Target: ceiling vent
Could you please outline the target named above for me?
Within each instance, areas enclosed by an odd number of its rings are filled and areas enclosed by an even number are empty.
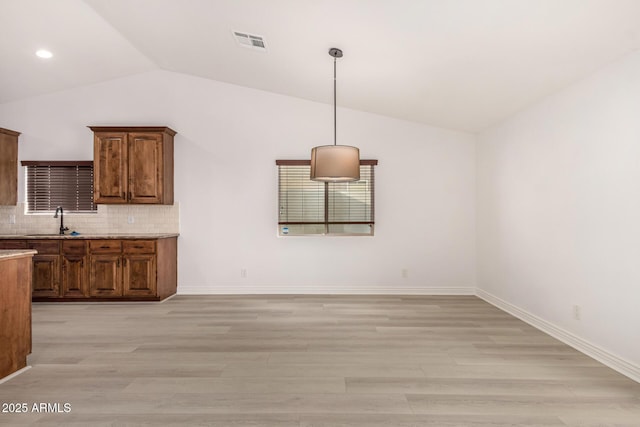
[[[266,52],[266,44],[265,40],[263,36],[246,33],[242,32],[234,31],[233,32],[234,37],[240,46]]]

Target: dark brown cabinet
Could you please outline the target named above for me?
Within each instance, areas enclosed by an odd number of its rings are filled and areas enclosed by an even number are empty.
[[[13,373],[27,366],[27,356],[31,353],[32,347],[31,318],[31,292],[30,288],[32,263],[31,253],[25,252],[21,254],[6,254],[0,258],[0,276],[1,280],[0,299],[0,379]]]
[[[129,179],[129,190],[128,197],[130,203],[140,204],[144,203],[157,204],[162,204],[164,197],[164,167],[163,154],[164,148],[163,135],[159,133],[129,133],[129,140],[128,149],[129,169],[128,173]],[[173,204],[173,194],[169,198]]]
[[[97,127],[90,127],[94,132],[94,199],[95,203],[114,204],[173,204],[173,145],[175,131],[166,127]]]
[[[156,291],[156,279],[155,275],[156,269],[156,255],[126,255],[123,257],[124,271],[124,296],[145,296],[154,295]]]
[[[88,267],[86,242],[81,240],[79,241],[62,241],[62,245],[61,266],[62,270],[61,274],[62,296],[68,298],[83,298],[88,296]]]
[[[32,297],[58,297],[60,294],[60,242],[53,240],[27,240],[27,247],[38,252],[33,258],[32,285]]]
[[[89,240],[89,246],[90,268],[90,296],[95,297],[122,297],[122,269],[121,265],[122,251],[122,240]]]
[[[0,205],[17,205],[17,187],[18,165],[18,138],[21,133],[5,129],[0,127]]]
[[[32,289],[32,297],[57,297],[59,294],[59,280],[60,258],[58,255],[34,255],[33,260]]]
[[[90,268],[90,296],[95,297],[118,297],[122,296],[122,286],[121,259],[120,255],[108,254],[92,254]]]
[[[127,146],[127,134],[122,132],[115,133],[111,132],[98,132],[94,134],[94,201],[97,203],[112,204],[123,203],[128,203],[127,190],[128,175]]]
[[[38,252],[33,258],[32,292],[33,298],[82,298],[88,296],[87,255],[86,242],[82,240],[67,241],[63,240],[28,240],[26,241],[13,241],[13,245],[5,243],[1,246],[24,246]]]
[[[85,288],[87,284],[85,262],[85,256],[71,255],[64,255],[62,258],[62,291],[64,297],[83,297],[87,296]]]
[[[124,296],[147,296],[156,294],[156,273],[157,269],[156,265],[157,257],[156,242],[149,240],[139,240],[137,241],[127,241],[123,242],[123,263],[124,269],[123,273],[124,285]]]
[[[88,239],[78,238],[70,239],[26,240],[14,239],[0,240],[0,249],[35,249],[39,253],[33,257],[32,292],[34,301],[57,301],[116,300],[162,300],[176,293],[177,283],[177,237],[166,237],[154,239]]]
[[[124,241],[91,242],[91,296],[99,296],[114,297],[118,296],[131,297],[152,297],[156,295],[157,258],[156,243],[152,240],[138,240]]]

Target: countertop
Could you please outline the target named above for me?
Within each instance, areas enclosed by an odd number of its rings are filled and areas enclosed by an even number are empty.
[[[0,235],[0,239],[31,240],[40,240],[51,239],[55,240],[68,239],[158,239],[178,237],[179,233],[152,233],[146,234],[142,233],[130,234],[117,234],[80,234],[76,236],[53,234],[37,234],[15,235]]]
[[[17,258],[37,254],[37,251],[33,250],[0,250],[0,261],[13,258]]]

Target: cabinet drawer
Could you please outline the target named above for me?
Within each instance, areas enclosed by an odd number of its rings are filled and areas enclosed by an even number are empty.
[[[39,241],[27,241],[28,248],[38,251],[38,254],[60,254],[60,242],[53,240],[43,240]]]
[[[63,254],[76,255],[84,255],[86,252],[86,241],[72,241],[64,240],[62,243],[62,250]]]
[[[90,253],[120,253],[122,250],[121,240],[93,240],[89,242]]]
[[[147,254],[151,254],[155,253],[156,249],[155,240],[133,240],[131,241],[123,241],[123,252],[126,254],[140,254],[144,253]]]
[[[0,249],[27,249],[27,242],[24,240],[11,240],[7,239],[9,240],[0,240]]]

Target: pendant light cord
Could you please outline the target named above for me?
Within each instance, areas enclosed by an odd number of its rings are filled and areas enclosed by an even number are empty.
[[[334,146],[337,145],[337,100],[336,81],[336,65],[337,59],[338,58],[334,57]]]

